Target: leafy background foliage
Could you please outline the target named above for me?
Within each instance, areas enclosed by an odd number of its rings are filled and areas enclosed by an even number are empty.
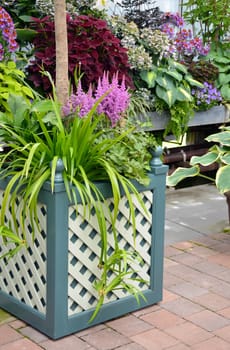
[[[110,73],[111,76],[119,71],[120,80],[124,74],[127,84],[132,85],[132,82],[128,72],[129,68],[127,50],[121,46],[120,40],[112,34],[107,25],[106,21],[88,16],[82,15],[83,16],[67,17],[69,52],[69,75],[72,86],[76,85],[74,75],[76,70],[84,73],[82,77],[82,85],[84,89],[88,89],[90,84],[95,84],[105,71]],[[55,72],[55,55],[54,24],[53,19],[49,17],[41,19],[35,19],[33,27],[38,33],[33,41],[35,58],[31,61],[27,71],[29,79],[33,82],[34,86],[47,93],[51,92],[52,88],[48,78],[41,74],[41,70],[49,71],[54,80]]]

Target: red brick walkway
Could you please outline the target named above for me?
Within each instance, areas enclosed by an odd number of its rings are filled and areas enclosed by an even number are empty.
[[[0,350],[37,350],[41,349],[54,350],[145,350],[184,350],[188,349],[195,350],[230,350],[230,235],[220,233],[215,235],[211,235],[191,241],[176,243],[165,248],[164,298],[161,303],[123,317],[72,335],[57,341],[53,341],[24,323],[4,313],[0,313]]]

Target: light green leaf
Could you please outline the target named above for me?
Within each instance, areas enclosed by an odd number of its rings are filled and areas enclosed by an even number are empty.
[[[159,98],[165,101],[168,106],[171,107],[175,102],[176,98],[173,90],[166,90],[160,86],[158,85],[156,89],[156,93]]]
[[[148,85],[149,88],[153,88],[155,85],[155,81],[157,76],[155,72],[153,71],[142,71],[140,74],[141,77],[143,81],[145,81]]]
[[[222,194],[227,192],[230,191],[230,165],[225,165],[218,169],[217,173],[216,174],[216,183],[217,189],[218,189],[221,194],[222,192]]]
[[[23,120],[24,120],[24,116],[25,112],[29,109],[29,107],[27,103],[23,97],[18,95],[12,94],[10,94],[7,102],[8,102],[9,107],[13,117],[14,117],[14,120],[15,126],[20,126]]]
[[[226,101],[230,101],[230,85],[228,84],[229,85],[225,84],[227,85],[222,86],[220,90],[221,94],[221,95]]]
[[[156,82],[162,87],[167,90],[175,90],[176,88],[176,87],[171,77],[170,77],[166,75],[161,75],[156,78]]]
[[[219,63],[228,64],[229,64],[229,58],[224,57],[222,56],[216,55],[215,57],[215,61]]]
[[[58,122],[56,116],[54,112],[50,112],[48,113],[43,117],[42,121],[45,123],[49,123],[53,125],[57,125]]]
[[[209,142],[217,142],[221,144],[226,146],[230,146],[230,132],[228,131],[223,131],[218,133],[210,135],[205,139]]]
[[[230,165],[230,153],[226,154],[225,154],[221,156],[220,155],[220,159],[222,163]]]
[[[7,67],[11,70],[15,70],[16,68],[16,63],[14,61],[10,61],[7,63]]]
[[[180,73],[176,71],[172,71],[168,70],[167,72],[166,70],[166,74],[170,76],[179,81],[181,81],[183,78],[182,74],[180,74]]]
[[[31,111],[34,112],[46,113],[50,111],[53,111],[53,104],[51,100],[45,99],[47,100],[41,100],[37,102],[34,103],[32,107]]]
[[[204,166],[208,166],[208,165],[212,164],[217,161],[219,156],[218,153],[214,152],[209,152],[201,156],[193,156],[190,161],[190,164],[193,165],[200,164]]]
[[[188,72],[186,67],[178,62],[174,60],[169,60],[170,66],[185,74]]]
[[[203,84],[196,80],[191,76],[189,75],[187,75],[186,74],[185,79],[191,86],[195,86],[201,88],[205,87],[204,86]]]
[[[228,84],[230,81],[230,74],[222,73],[220,73],[218,79],[220,84],[223,85]]]
[[[33,92],[32,91],[29,87],[25,86],[22,86],[22,91],[24,94],[32,99],[34,98]]]
[[[167,177],[167,186],[171,187],[174,186],[175,186],[181,181],[188,177],[194,177],[198,175],[199,175],[200,171],[199,166],[194,166],[190,168],[186,168],[178,167],[173,173],[173,174]]]
[[[177,88],[177,92],[176,99],[180,101],[192,101],[192,96],[189,91],[188,91],[184,88],[181,86]]]

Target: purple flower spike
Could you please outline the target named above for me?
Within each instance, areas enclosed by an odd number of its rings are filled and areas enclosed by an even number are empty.
[[[11,53],[15,52],[18,47],[18,45],[16,41],[16,32],[14,26],[14,24],[10,16],[7,11],[5,11],[0,5],[0,61],[4,60]]]
[[[125,80],[124,76],[120,85],[118,78],[118,74],[114,75],[111,82],[109,80],[109,74],[104,72],[103,77],[99,78],[97,86],[94,95],[91,86],[87,93],[82,90],[81,82],[79,82],[76,94],[72,94],[69,99],[69,100],[63,108],[63,114],[66,116],[72,113],[78,112],[79,117],[84,117],[91,109],[96,101],[104,95],[104,97],[97,107],[97,114],[104,114],[111,122],[113,128],[121,118],[127,109],[130,97],[125,85]]]

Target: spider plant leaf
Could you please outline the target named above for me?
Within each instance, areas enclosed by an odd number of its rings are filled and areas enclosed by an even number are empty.
[[[5,222],[4,221],[5,215],[8,207],[8,203],[10,199],[11,192],[13,188],[17,183],[20,179],[22,175],[21,172],[17,172],[10,180],[7,185],[5,189],[4,194],[1,205],[1,216],[0,218],[1,226],[4,226]]]
[[[90,323],[95,319],[98,314],[100,310],[102,305],[103,305],[104,301],[104,297],[103,293],[100,297],[98,302],[93,313],[88,322],[89,323]]]
[[[51,162],[51,180],[50,178],[51,182],[51,190],[53,193],[54,189],[55,179],[57,164],[59,158],[57,157],[59,156],[54,156]]]
[[[32,147],[30,147],[27,160],[25,162],[24,170],[23,175],[25,175],[25,177],[29,177],[28,176],[32,162],[34,159],[35,154],[37,150],[40,146],[39,142],[34,144],[30,146]]]

